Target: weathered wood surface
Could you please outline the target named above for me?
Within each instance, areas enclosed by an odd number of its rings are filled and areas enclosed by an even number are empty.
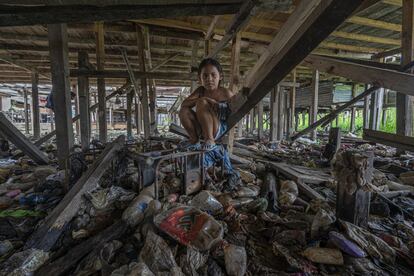
[[[86,192],[95,188],[98,184],[100,179],[104,174],[112,163],[116,161],[118,156],[118,152],[123,148],[125,141],[125,136],[119,136],[116,140],[106,146],[102,153],[74,185],[60,202],[46,218],[43,222],[31,236],[25,244],[25,248],[34,248],[49,251],[55,244],[69,223],[79,210],[82,197]]]
[[[0,131],[4,137],[14,144],[38,164],[41,165],[48,164],[49,160],[47,156],[34,145],[14,126],[7,118],[4,114],[0,112]]]
[[[402,150],[414,151],[414,137],[407,136],[396,134],[387,133],[385,132],[372,130],[368,129],[364,129],[363,132],[363,139],[365,140],[374,142],[390,146]]]
[[[232,105],[232,113],[228,120],[228,124],[230,128],[240,120],[276,85],[288,74],[315,48],[351,14],[356,10],[363,1],[359,0],[347,1],[333,0],[331,1],[301,1],[276,36],[268,48],[268,51],[259,59],[262,61],[256,68],[258,69],[250,76],[249,89],[246,93],[239,93]]]
[[[100,250],[106,243],[119,238],[124,234],[127,229],[127,224],[121,220],[119,220],[96,235],[91,237],[70,249],[68,253],[56,260],[48,264],[43,266],[35,272],[35,275],[49,275],[54,276],[61,275],[68,272],[68,270],[72,268],[91,251],[95,251],[97,256],[98,256]]]
[[[373,152],[363,153],[348,151],[337,153],[334,165],[334,173],[337,185],[336,217],[362,227],[366,227],[368,222],[370,201],[370,192],[365,191],[373,178]]]

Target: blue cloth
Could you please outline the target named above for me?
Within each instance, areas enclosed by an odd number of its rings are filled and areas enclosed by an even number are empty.
[[[227,172],[232,172],[233,170],[230,160],[228,152],[224,147],[224,146],[220,144],[221,145],[216,145],[213,149],[209,151],[204,154],[204,164],[205,168],[208,168],[213,166],[216,164],[221,164],[221,162],[224,162],[224,170]],[[216,134],[215,140],[216,139],[222,135],[223,133],[227,131],[228,127],[226,121],[222,120],[224,121],[220,121],[219,128]]]

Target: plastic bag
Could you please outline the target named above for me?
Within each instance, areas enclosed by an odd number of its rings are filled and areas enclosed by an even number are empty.
[[[311,227],[311,238],[314,238],[324,233],[331,224],[335,222],[335,217],[332,213],[328,212],[323,209],[320,209],[314,217]]]
[[[201,210],[206,212],[210,214],[216,214],[223,210],[223,206],[210,192],[206,191],[202,191],[196,195],[190,202],[190,205],[198,208]]]
[[[298,188],[295,182],[290,180],[286,180],[281,182],[280,192],[279,203],[282,205],[289,205],[293,204],[296,199],[298,195]]]
[[[343,265],[344,263],[342,252],[337,249],[328,248],[312,247],[311,247],[306,249],[303,253],[304,256],[311,261],[317,263],[325,264],[338,265]]]
[[[186,251],[186,254],[181,256],[180,261],[180,265],[185,275],[189,275],[194,276],[198,275],[197,270],[201,267],[205,265],[208,259],[208,254],[202,253],[189,247],[188,247]]]
[[[10,257],[4,265],[5,265],[0,272],[0,275],[27,275],[31,274],[43,265],[49,258],[49,253],[42,250],[36,249],[28,249],[23,251],[15,253]]]
[[[168,245],[162,238],[151,231],[149,231],[146,238],[145,244],[140,253],[139,257],[140,261],[144,262],[153,273],[157,275],[160,272],[167,272],[177,266],[172,252]]]
[[[182,207],[177,207],[161,213],[154,218],[154,222],[157,227],[181,243],[201,251],[208,250],[215,244],[223,238],[223,226],[212,217],[206,213],[199,210],[193,207],[184,206]]]
[[[366,257],[366,254],[359,246],[345,238],[343,235],[337,232],[331,231],[329,234],[330,241],[342,251],[353,257],[361,258]]]
[[[234,244],[224,245],[224,254],[225,266],[227,274],[231,276],[241,276],[245,275],[247,266],[247,257],[246,252],[244,247],[233,245]]]

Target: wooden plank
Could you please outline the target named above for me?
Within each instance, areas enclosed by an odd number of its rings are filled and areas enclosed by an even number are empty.
[[[214,29],[220,16],[216,15],[217,16],[214,16],[206,32],[204,40],[209,40],[211,39],[213,34],[214,34]]]
[[[14,144],[37,163],[37,164],[41,165],[48,164],[49,160],[46,155],[35,146],[8,120],[4,114],[0,112],[0,130],[3,136],[7,138],[11,142]]]
[[[71,117],[71,102],[69,76],[68,51],[67,28],[66,24],[53,24],[48,26],[49,45],[50,49],[51,70],[53,90],[52,91],[54,105],[57,141],[57,154],[60,168],[63,169],[67,168],[70,151],[73,145],[73,130]]]
[[[39,74],[36,72],[32,72],[31,79],[32,77],[32,119],[33,135],[34,139],[38,139],[40,136],[40,124],[39,103],[38,90]]]
[[[317,127],[321,125],[323,126],[328,124],[337,117],[337,115],[343,111],[344,110],[353,105],[365,97],[369,95],[380,88],[373,86],[357,96],[346,103],[337,108],[327,115],[317,121],[303,130],[297,133],[290,137],[292,139],[290,140],[295,140],[300,137],[308,133],[317,128]]]
[[[233,112],[228,121],[230,127],[234,125],[255,105],[278,83],[314,49],[357,8],[363,0],[343,1],[336,0],[326,1],[311,0],[313,1],[301,1],[287,21],[269,46],[268,51],[260,57],[261,63],[257,66],[257,71],[253,73],[250,79],[248,92],[237,97],[232,105]]]
[[[303,65],[331,74],[351,79],[355,81],[361,82],[378,86],[401,92],[407,95],[414,95],[414,90],[411,88],[414,87],[414,75],[393,70],[389,70],[377,67],[359,64],[356,62],[351,62],[349,58],[348,61],[331,57],[316,55],[309,55],[304,61]]]
[[[252,16],[255,9],[255,5],[259,2],[255,0],[245,0],[239,10],[237,14],[235,14],[231,21],[226,29],[225,35],[222,38],[216,45],[213,50],[209,53],[209,57],[215,58],[219,52],[223,49],[248,22]]]
[[[401,135],[399,134],[393,134],[380,131],[372,130],[368,129],[364,129],[363,132],[363,139],[369,141],[386,145],[402,150],[414,151],[414,137]]]
[[[118,220],[108,227],[94,236],[89,238],[86,240],[71,248],[68,253],[54,261],[42,267],[38,270],[36,272],[37,275],[61,275],[68,272],[68,270],[74,267],[80,261],[87,256],[88,253],[92,251],[96,253],[97,257],[99,255],[100,251],[106,243],[116,239],[120,239],[127,229],[127,225],[123,220]]]
[[[4,11],[0,16],[0,26],[16,26],[29,25],[48,24],[67,23],[71,22],[78,23],[83,22],[106,21],[115,21],[131,19],[164,18],[168,17],[172,18],[184,16],[198,16],[209,15],[232,14],[236,13],[240,8],[240,2],[235,3],[219,3],[205,4],[196,3],[181,5],[136,5],[135,3],[131,5],[105,6],[104,7],[90,6],[65,5],[65,7],[59,6],[14,6],[0,5],[0,10]]]
[[[414,55],[413,51],[414,47],[414,5],[413,1],[404,0],[402,1],[403,5],[402,26],[403,29],[401,39],[402,44],[401,65],[403,66],[409,63],[414,59]],[[396,116],[397,134],[402,135],[412,135],[413,125],[412,111],[413,107],[412,98],[407,95],[412,95],[413,97],[414,93],[410,94],[405,93],[400,89],[394,89],[397,91],[396,100]],[[413,85],[411,82],[411,91],[413,91]]]
[[[168,56],[168,57],[158,63],[149,70],[149,72],[153,72],[155,71],[166,64],[170,61],[181,55],[181,53],[175,53]]]
[[[305,183],[320,184],[328,180],[325,178],[318,178],[318,172],[314,174],[309,175],[309,174],[303,174],[304,170],[299,172],[293,169],[294,166],[290,164],[274,162],[269,162],[265,164],[275,170],[276,174],[280,174],[284,176],[288,179],[295,181],[298,186],[299,192],[302,193],[311,199],[316,199],[325,200],[325,198],[313,189]]]
[[[89,148],[90,135],[91,131],[90,126],[90,111],[89,107],[90,103],[89,96],[89,81],[87,77],[80,76],[78,79],[78,96],[79,106],[80,128],[81,146],[84,151],[88,150]],[[89,62],[87,52],[81,50],[78,54],[78,65],[79,69],[85,68]]]
[[[77,213],[81,205],[82,198],[85,193],[92,190],[98,186],[100,179],[117,159],[118,157],[118,152],[123,148],[125,141],[125,136],[119,136],[116,140],[106,146],[104,150],[95,161],[74,185],[60,202],[46,218],[44,221],[30,237],[25,245],[25,249],[32,248],[40,249],[47,252],[53,247],[72,219]]]
[[[105,79],[101,77],[97,78],[98,102],[98,115],[99,135],[99,139],[102,143],[106,143],[107,139],[107,133],[106,110],[106,102],[105,98],[106,94]],[[94,24],[96,29],[95,31],[96,39],[96,58],[97,70],[104,70],[105,57],[104,36],[104,22],[98,22]]]

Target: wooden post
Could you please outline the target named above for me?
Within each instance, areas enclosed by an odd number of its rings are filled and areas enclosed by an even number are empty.
[[[78,85],[74,84],[72,86],[72,92],[75,93],[74,104],[75,110],[75,114],[78,115],[79,115],[79,106],[78,95],[77,86]],[[79,138],[80,136],[80,123],[78,119],[75,123],[75,126],[76,134]]]
[[[237,93],[238,91],[239,82],[240,78],[239,73],[240,75],[240,54],[241,34],[237,33],[232,42],[231,62],[230,75],[231,73],[230,81],[230,85],[229,89],[234,93]],[[235,133],[235,128],[233,127],[229,132],[228,145],[228,149],[230,153],[232,153]]]
[[[255,129],[255,107],[251,109],[249,115],[249,121],[250,119],[249,126],[249,130],[252,135]]]
[[[341,133],[340,128],[336,127],[334,127],[330,129],[329,135],[329,139],[327,144],[323,153],[323,156],[329,160],[332,160],[337,151],[340,149],[341,145]]]
[[[71,147],[73,146],[73,132],[71,110],[70,85],[69,80],[68,44],[67,33],[67,28],[66,24],[50,24],[48,27],[48,32],[50,53],[51,71],[53,90],[53,97],[56,123],[57,153],[60,169],[69,169],[70,165],[68,159]]]
[[[28,98],[28,92],[26,88],[23,89],[24,99],[24,110],[25,128],[25,133],[27,136],[30,132],[29,131],[29,115]]]
[[[382,113],[382,125],[385,127],[387,123],[387,108],[383,108]]]
[[[113,110],[113,106],[111,103],[109,106],[109,125],[111,130],[115,129],[114,128]]]
[[[366,227],[368,222],[370,199],[370,192],[366,192],[365,189],[372,180],[373,170],[373,156],[372,152],[368,153],[357,153],[350,151],[347,151],[338,153],[334,164],[334,174],[337,181],[336,217],[362,227]]]
[[[138,137],[141,133],[142,129],[142,122],[141,118],[142,118],[141,114],[142,114],[141,110],[141,106],[139,102],[138,98],[135,94],[134,100],[135,106],[135,122],[137,131],[137,135]]]
[[[150,127],[149,103],[148,99],[147,80],[146,78],[142,78],[141,81],[141,99],[140,99],[142,106],[144,126],[144,138],[147,139],[150,137],[151,130]],[[141,71],[146,71],[145,59],[145,54],[144,50],[145,48],[144,41],[144,37],[142,27],[136,24],[137,43],[138,47],[138,58]]]
[[[377,130],[378,108],[378,95],[379,91],[377,91],[371,94],[370,104],[369,121],[368,128],[373,130]]]
[[[352,105],[351,110],[350,128],[350,132],[352,133],[355,132],[355,123],[356,111],[356,107]],[[357,90],[357,86],[354,82],[352,85],[352,98],[356,97]]]
[[[263,139],[263,101],[264,100],[260,101],[257,108],[258,112],[258,137],[259,141]]]
[[[33,135],[36,140],[40,137],[40,120],[39,107],[38,86],[39,76],[37,72],[32,72],[31,76],[32,84],[32,117]]]
[[[363,116],[363,129],[368,128],[369,122],[369,110],[370,112],[369,105],[371,95],[369,95],[364,98]],[[365,90],[369,88],[370,87],[369,85],[365,85]]]
[[[103,78],[97,78],[98,98],[98,113],[99,135],[99,140],[103,143],[107,143],[107,135],[106,112],[106,101],[105,96],[106,98],[105,79]],[[104,42],[104,22],[96,22],[95,25],[96,31],[95,29],[96,35],[96,50],[97,70],[104,70],[105,55]]]
[[[197,70],[197,63],[198,53],[199,43],[197,40],[193,40],[192,43],[192,52],[191,61],[190,72],[192,72],[195,70]],[[191,87],[190,89],[192,93],[197,87],[197,81],[193,80],[191,82]]]
[[[312,93],[311,107],[309,117],[309,126],[317,121],[318,105],[319,82],[319,71],[317,70],[313,70],[312,85],[311,87]],[[311,139],[315,140],[317,136],[317,131],[316,129],[311,132]]]
[[[284,112],[285,100],[285,93],[284,89],[280,88],[278,95],[279,96],[277,101],[278,107],[278,113],[277,118],[278,122],[277,127],[278,125],[277,136],[277,140],[279,141],[283,139],[284,133],[284,121],[285,116]]]
[[[204,40],[204,56],[207,57],[211,51],[211,40]]]
[[[127,137],[128,139],[132,139],[132,107],[133,95],[133,91],[129,91],[131,92],[127,93],[127,106],[126,110],[127,130]]]
[[[89,79],[86,77],[78,77],[78,100],[79,104],[80,126],[80,131],[81,147],[83,151],[89,150],[89,144],[91,132],[91,117],[89,109],[90,105],[89,84]],[[88,57],[88,53],[85,51],[80,51],[78,54],[78,65],[79,69],[86,68],[89,62]]]
[[[270,104],[270,135],[269,140],[271,141],[275,141],[277,140],[278,122],[278,101],[280,90],[280,86],[278,85],[271,91]]]
[[[287,131],[287,136],[289,136],[295,131],[296,127],[295,127],[297,123],[295,115],[295,108],[296,102],[295,104],[296,92],[296,70],[292,70],[292,81],[293,85],[290,89],[289,100],[289,105]]]
[[[297,112],[295,112],[294,117],[295,117],[294,130],[294,131],[298,131],[299,121],[299,113]]]
[[[403,66],[411,62],[414,58],[413,50],[414,46],[414,4],[412,0],[403,0],[402,15],[402,26],[401,45],[402,47],[401,64]],[[412,131],[412,100],[410,96],[397,92],[396,101],[396,115],[397,129],[396,133],[400,135],[410,136]],[[410,71],[412,74],[413,70]]]

